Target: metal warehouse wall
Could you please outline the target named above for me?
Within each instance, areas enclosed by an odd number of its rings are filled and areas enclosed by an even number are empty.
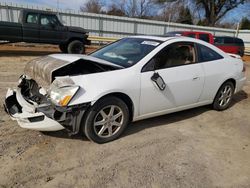
[[[236,30],[230,29],[226,29],[211,27],[206,27],[190,25],[173,23],[169,23],[165,22],[141,19],[113,16],[97,14],[76,12],[77,11],[65,11],[59,10],[59,16],[61,20],[65,25],[72,26],[80,26],[90,31],[90,35],[102,36],[113,37],[122,37],[132,35],[146,34],[147,35],[162,35],[169,31],[184,30],[207,31],[212,33],[217,36],[221,36],[225,35],[230,36],[236,36]],[[20,10],[24,8],[36,9],[41,10],[49,10],[47,9],[29,5],[23,6],[17,4],[5,3],[0,3],[0,21],[5,21],[18,22],[18,18]],[[238,37],[243,39],[246,46],[250,46],[250,30],[240,30]],[[53,9],[49,9],[50,11],[57,12],[57,10]]]

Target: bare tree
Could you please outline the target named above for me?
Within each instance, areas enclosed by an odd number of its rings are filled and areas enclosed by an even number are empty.
[[[245,15],[248,16],[247,13],[249,9],[250,3],[245,3],[250,1],[250,0],[123,0],[115,1],[111,4],[104,0],[89,0],[79,9],[84,12],[103,13],[112,15],[145,18],[149,18],[158,19],[166,21],[178,22],[185,23],[192,23],[194,22],[203,25],[215,26],[219,25],[225,21],[223,19],[227,13],[242,4],[244,4]],[[102,11],[105,6],[107,11]],[[156,16],[156,12],[159,14]],[[161,9],[161,13],[159,13]],[[250,18],[250,12],[249,15]]]
[[[214,26],[218,20],[219,21],[222,18],[230,11],[237,7],[241,4],[243,4],[247,1],[245,0],[196,0],[196,5],[203,9],[205,13],[205,24],[210,26]]]
[[[140,18],[144,18],[148,17],[150,13],[150,9],[152,8],[153,2],[152,0],[138,0],[137,12],[137,16]]]
[[[88,0],[84,5],[80,7],[80,11],[84,12],[97,13],[102,13],[102,5],[100,1],[101,0]]]
[[[184,8],[185,8],[183,4],[184,4],[183,0],[167,1],[161,0],[157,0],[156,3],[160,3],[161,7],[164,7],[160,15],[159,14],[159,19],[165,21],[177,22],[178,18],[179,19],[182,12]]]
[[[125,10],[122,6],[121,4],[120,6],[116,4],[112,4],[108,7],[107,14],[109,15],[124,16],[126,15]]]
[[[125,0],[126,6],[126,15],[130,17],[136,17],[136,13],[137,5],[136,0],[127,0],[126,2]]]
[[[179,14],[177,13],[178,9],[174,9],[175,6],[172,7],[168,5],[174,4],[183,3],[189,3],[194,5],[192,8],[193,12],[198,12],[200,23],[201,21],[203,26],[204,25],[215,26],[217,22],[218,22],[230,11],[236,8],[240,5],[245,3],[250,0],[154,0],[155,3],[162,4],[171,12],[169,13],[166,12],[164,13],[171,14],[173,19],[171,20],[175,21],[173,17]],[[205,14],[203,15],[201,17],[201,14]],[[171,7],[170,9],[167,7]]]
[[[123,0],[124,8],[125,11],[127,16],[132,17],[146,18],[149,17],[152,9],[153,4],[154,6],[153,0]]]
[[[189,24],[193,24],[193,18],[190,11],[189,7],[186,7],[182,4],[179,8],[179,14],[178,18],[176,22],[178,23]]]

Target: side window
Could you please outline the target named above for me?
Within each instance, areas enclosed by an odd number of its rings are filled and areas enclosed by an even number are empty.
[[[244,43],[242,39],[236,38],[235,39],[235,44],[237,44],[239,46],[244,46]]]
[[[234,42],[234,38],[226,37],[225,36],[224,42],[225,40],[225,44],[233,44]]]
[[[196,35],[194,34],[187,34],[187,37],[196,38]]]
[[[198,45],[199,51],[199,61],[202,62],[212,61],[216,60],[224,58],[219,54],[210,48],[200,44]]]
[[[224,44],[224,38],[222,37],[215,37],[214,39],[214,43],[219,44]]]
[[[26,23],[37,24],[38,24],[38,14],[33,13],[29,13],[28,15],[27,13]]]
[[[163,49],[157,54],[146,64],[142,70],[142,72],[155,70],[167,68],[184,65],[191,64],[196,62],[196,51],[194,45],[194,43],[186,42],[177,42],[179,43],[174,43],[167,46]]]
[[[56,16],[52,15],[41,15],[41,17],[40,21],[41,25],[45,26],[58,25],[58,22]]]
[[[199,39],[205,41],[205,42],[209,42],[209,35],[207,34],[199,34]]]

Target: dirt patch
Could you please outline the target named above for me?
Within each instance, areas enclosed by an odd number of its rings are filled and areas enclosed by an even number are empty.
[[[208,106],[167,115],[142,121],[131,124],[121,138],[113,142],[101,145],[90,142],[86,139],[79,136],[69,137],[65,131],[46,133],[22,129],[5,114],[4,110],[0,107],[0,187],[80,187],[159,187],[250,187],[250,98],[250,63],[247,63],[247,77],[248,81],[243,91],[235,95],[232,107],[225,111],[221,112],[214,111]],[[0,100],[3,100],[8,87],[14,86],[27,61],[32,59],[42,54],[31,51],[28,55],[18,51],[13,55],[0,51]]]
[[[245,55],[245,57],[244,55],[242,59],[244,59],[242,60],[248,63],[250,62],[250,56],[248,55]]]
[[[51,54],[56,53],[61,53],[59,47],[58,49],[58,45],[37,44],[18,43],[16,44],[8,44],[0,45],[0,57],[3,56],[7,57],[18,56],[38,56]],[[99,48],[99,46],[87,46],[86,49],[86,53],[89,53]]]

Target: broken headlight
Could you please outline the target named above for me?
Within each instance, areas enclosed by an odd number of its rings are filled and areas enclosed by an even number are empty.
[[[52,85],[52,86],[49,93],[51,102],[58,106],[67,106],[71,100],[77,92],[79,90],[79,86],[70,86],[56,87]]]

